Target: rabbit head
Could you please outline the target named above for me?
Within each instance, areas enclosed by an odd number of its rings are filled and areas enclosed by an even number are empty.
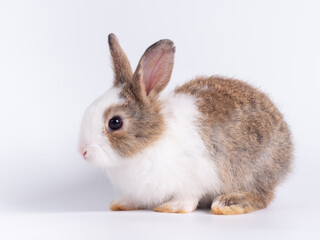
[[[108,38],[109,46],[113,64],[114,74],[113,86],[99,98],[92,103],[85,112],[82,122],[80,133],[79,150],[85,159],[94,164],[107,167],[120,164],[132,156],[138,153],[161,137],[165,127],[163,117],[161,113],[161,105],[158,99],[159,94],[167,85],[170,79],[173,66],[175,48],[173,42],[169,40],[161,40],[150,46],[145,52],[141,58],[134,74],[126,55],[120,47],[118,40],[114,34],[110,34]]]

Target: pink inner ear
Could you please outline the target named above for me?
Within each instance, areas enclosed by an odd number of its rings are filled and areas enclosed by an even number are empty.
[[[143,63],[142,61],[143,80],[146,89],[147,95],[148,95],[151,90],[158,84],[163,84],[160,80],[164,80],[168,70],[166,68],[166,62],[170,61],[170,60],[166,53],[166,50],[162,50],[155,54],[150,54],[144,58]]]

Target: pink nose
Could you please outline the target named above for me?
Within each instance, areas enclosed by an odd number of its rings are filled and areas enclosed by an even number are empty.
[[[87,153],[87,151],[84,151],[82,155],[83,155],[84,159]]]

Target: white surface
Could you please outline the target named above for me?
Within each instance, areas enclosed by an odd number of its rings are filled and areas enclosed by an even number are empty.
[[[200,211],[190,214],[168,214],[154,213],[145,211],[133,212],[93,212],[37,214],[23,215],[22,216],[12,215],[3,219],[0,218],[2,228],[0,235],[0,239],[24,239],[28,240],[47,239],[76,239],[80,240],[85,239],[293,239],[319,239],[320,235],[319,230],[320,217],[310,212],[303,209],[297,209],[293,212],[292,209],[271,209],[274,211],[258,211],[251,214],[232,216],[219,216],[213,215],[205,211]]]
[[[72,236],[85,239],[125,237],[130,238],[146,235],[162,238],[168,235],[189,238],[200,235],[204,238],[215,237],[260,238],[288,236],[299,239],[319,239],[320,159],[319,137],[320,131],[320,39],[319,22],[320,2],[311,0],[291,1],[247,1],[156,1],[8,1],[0,1],[0,107],[1,111],[0,126],[0,183],[1,239],[68,239]],[[82,115],[86,107],[111,85],[112,74],[106,37],[111,31],[117,35],[134,67],[143,52],[152,43],[162,38],[172,39],[177,47],[174,71],[168,89],[197,75],[220,74],[244,79],[268,93],[284,114],[292,130],[296,146],[295,171],[277,194],[277,198],[268,209],[247,215],[226,217],[215,216],[203,211],[188,215],[173,215],[144,212],[113,213],[105,211],[116,195],[112,188],[99,169],[85,163],[77,153],[77,136]]]

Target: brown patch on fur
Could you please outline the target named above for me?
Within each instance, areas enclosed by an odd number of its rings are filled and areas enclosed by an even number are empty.
[[[132,76],[133,75],[131,66],[129,61],[126,55],[120,46],[117,38],[113,33],[109,34],[108,39],[110,51],[112,58],[114,73],[114,86],[120,86],[126,83],[130,80],[131,80]]]
[[[105,131],[104,131],[109,140],[112,147],[114,149],[121,155],[127,157],[133,156],[152,144],[159,139],[165,128],[165,124],[162,115],[160,114],[161,106],[157,101],[153,102],[145,102],[136,97],[130,85],[126,85],[120,93],[121,98],[125,99],[124,103],[109,108],[104,112]],[[114,116],[120,116],[123,121],[123,126],[120,130],[114,131],[108,131],[108,121]]]
[[[186,211],[184,211],[181,209],[174,210],[169,206],[171,205],[160,205],[162,206],[158,206],[153,209],[154,211],[168,213],[180,213],[184,214],[189,212]]]
[[[199,118],[199,130],[217,168],[217,172],[221,181],[221,194],[225,194],[242,191],[257,194],[268,204],[267,197],[272,195],[275,188],[284,178],[291,169],[293,148],[289,130],[280,113],[265,94],[264,94],[245,83],[237,80],[214,76],[207,78],[200,77],[188,82],[175,90],[176,93],[187,94],[196,97],[199,110],[203,114]]]

